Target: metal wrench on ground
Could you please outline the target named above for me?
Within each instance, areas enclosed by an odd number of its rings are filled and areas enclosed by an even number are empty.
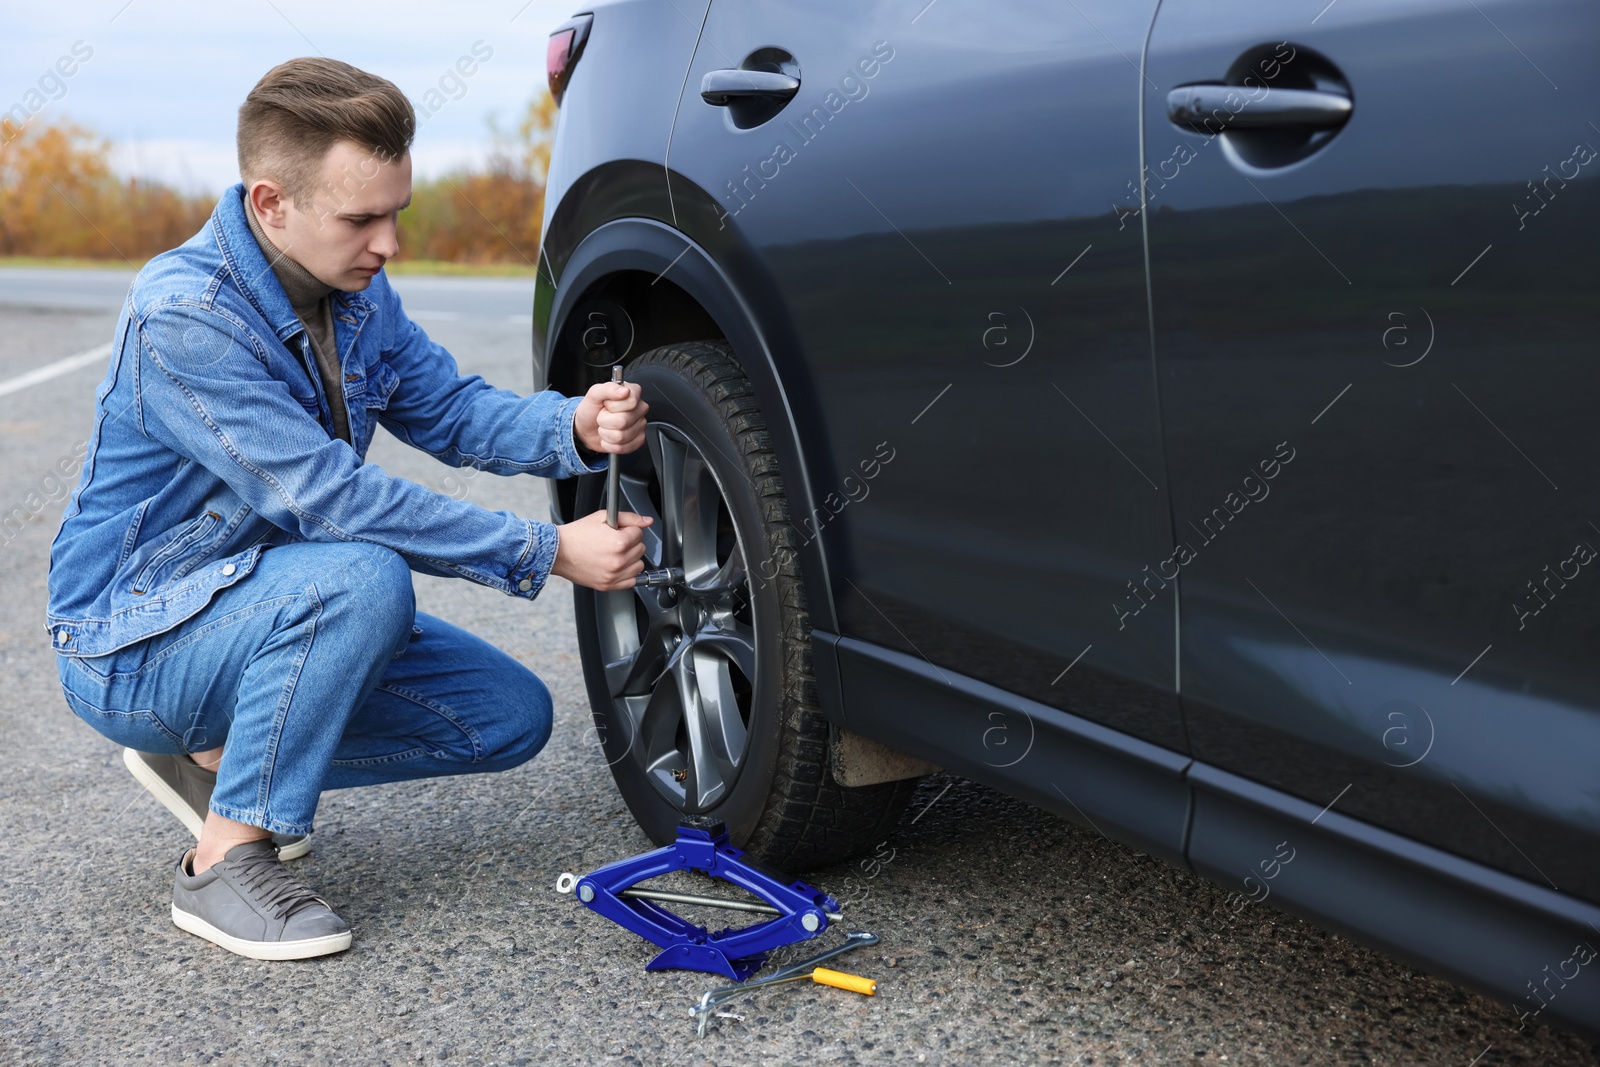
[[[800,976],[823,962],[853,949],[878,943],[879,939],[875,934],[860,931],[847,933],[845,943],[788,966],[780,969],[765,977],[736,985],[717,988],[705,993],[699,1003],[690,1009],[691,1016],[699,1015],[698,1036],[705,1036],[711,1010],[719,1004],[740,994],[760,987]]]

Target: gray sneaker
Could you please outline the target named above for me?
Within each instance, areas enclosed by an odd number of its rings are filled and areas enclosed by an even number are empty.
[[[259,960],[293,960],[325,955],[349,949],[352,939],[350,929],[328,904],[287,871],[270,841],[262,840],[237,845],[204,873],[191,874],[194,849],[188,850],[176,865],[171,916],[176,926],[240,955]]]
[[[203,769],[187,756],[145,753],[125,748],[123,762],[138,782],[161,802],[198,840],[216,781],[216,773]],[[289,834],[274,834],[272,839],[282,860],[291,860],[305,855],[310,849],[309,835]]]

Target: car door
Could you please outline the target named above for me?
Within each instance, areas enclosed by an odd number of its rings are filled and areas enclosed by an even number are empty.
[[[747,252],[775,285],[801,361],[782,370],[807,409],[805,445],[821,510],[795,520],[826,547],[842,635],[892,649],[1181,751],[1185,743],[1174,693],[1176,589],[1152,570],[1171,550],[1137,209],[1139,56],[1155,3],[1015,1],[1001,10],[975,5],[894,2],[791,4],[768,0],[713,0],[677,118],[668,167],[679,225],[732,258]],[[791,99],[707,103],[702,79],[737,88],[742,70],[794,76],[801,83]],[[1021,720],[1007,738],[1005,725],[979,724],[971,741],[997,769],[1024,753]],[[713,199],[716,224],[695,221],[697,197]]]
[[[1267,0],[1166,0],[1151,31],[1146,102],[1147,213],[1157,358],[1181,567],[1181,695],[1196,759],[1562,891],[1600,901],[1600,671],[1600,508],[1600,424],[1594,419],[1600,262],[1599,10],[1562,0],[1341,0],[1288,5]]]

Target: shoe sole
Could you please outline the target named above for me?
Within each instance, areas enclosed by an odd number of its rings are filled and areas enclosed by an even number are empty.
[[[311,835],[304,835],[297,840],[284,845],[278,846],[278,854],[280,861],[290,861],[301,857],[308,853],[311,847]]]
[[[180,909],[174,904],[171,908],[172,921],[178,928],[209,941],[231,952],[252,959],[267,961],[284,961],[311,958],[348,950],[352,943],[352,932],[347,932],[294,941],[266,942],[252,941],[232,936],[216,928],[204,920]]]
[[[175,790],[141,759],[137,751],[130,748],[124,748],[123,761],[132,776],[190,831],[198,841],[202,835],[203,821]],[[279,858],[283,861],[294,860],[307,854],[311,846],[310,835],[304,835],[298,840],[279,847]]]
[[[164,780],[141,759],[135,750],[125,748],[123,758],[124,764],[136,780],[149,792],[193,834],[198,841],[201,835],[203,818],[195,813],[178,793],[171,788]]]

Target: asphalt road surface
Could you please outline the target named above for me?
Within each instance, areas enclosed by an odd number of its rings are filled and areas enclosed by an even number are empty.
[[[311,855],[294,866],[355,928],[354,949],[316,962],[268,964],[244,960],[173,928],[168,916],[172,865],[188,842],[182,829],[123,769],[118,751],[67,711],[43,629],[48,551],[69,485],[55,471],[85,436],[105,356],[83,356],[109,341],[128,272],[1,271],[0,284],[0,511],[20,504],[29,520],[0,544],[0,784],[0,1064],[272,1063],[703,1064],[1413,1064],[1478,1067],[1600,1064],[1600,1048],[1541,1025],[1519,1031],[1513,1010],[1256,903],[1237,911],[1225,890],[960,777],[928,778],[894,834],[865,861],[812,873],[808,880],[846,901],[844,928],[873,930],[882,942],[841,959],[838,968],[879,980],[875,998],[798,982],[735,1000],[698,1040],[687,1010],[717,980],[691,972],[645,972],[650,946],[552,890],[559,872],[582,872],[650,847],[625,810],[590,733],[567,584],[555,578],[532,605],[464,582],[416,576],[419,608],[476,630],[539,673],[556,699],[555,735],[537,759],[514,771],[325,794]],[[401,278],[396,283],[420,323],[468,369],[510,389],[530,390],[527,281]],[[547,518],[545,483],[448,469],[381,433],[369,458],[391,473],[482,504]],[[797,959],[839,939],[833,931],[778,958]]]

